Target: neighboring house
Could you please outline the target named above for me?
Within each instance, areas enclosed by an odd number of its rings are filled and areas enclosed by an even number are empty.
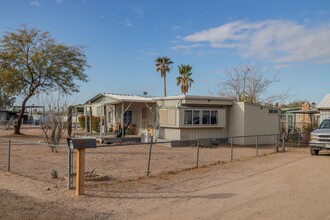
[[[120,128],[132,126],[130,133],[140,135],[146,131],[160,139],[187,141],[185,140],[208,139],[217,139],[235,136],[262,135],[278,134],[280,129],[279,109],[274,107],[269,107],[233,101],[231,98],[215,96],[204,96],[184,95],[164,97],[151,97],[131,95],[126,95],[106,93],[101,93],[86,102],[84,106],[84,114],[87,116],[101,116],[101,131],[112,131]],[[255,138],[245,137],[247,138],[236,138],[232,141],[236,144],[256,144]],[[260,138],[259,143],[274,143],[277,139],[271,136]]]
[[[295,107],[291,108],[282,108],[281,111],[281,118],[282,128],[283,132],[288,133],[294,130],[297,126],[297,124],[300,128],[301,120],[300,116],[292,112],[296,111],[300,111],[301,109],[301,107]]]
[[[329,118],[330,118],[330,94],[327,94],[322,101],[318,104],[316,108],[320,111],[320,116],[319,123],[323,121],[324,119]]]
[[[299,133],[304,130],[304,125],[316,122],[320,121],[319,120],[319,110],[315,109],[311,109],[310,105],[306,103],[301,105],[301,107],[285,108],[281,109],[281,117],[282,131],[285,133]]]
[[[3,125],[7,124],[12,117],[16,117],[18,112],[17,111],[5,110],[0,110],[0,125]]]

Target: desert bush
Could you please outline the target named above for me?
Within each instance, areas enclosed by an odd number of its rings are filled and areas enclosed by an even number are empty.
[[[100,117],[98,116],[92,116],[92,130],[98,132],[99,132],[100,128]],[[86,117],[84,115],[80,115],[82,116],[79,116],[78,120],[80,125],[84,130],[85,128],[85,123]],[[89,119],[89,117],[87,117],[87,125],[89,125],[90,124]],[[89,126],[87,126],[88,133],[89,131],[90,133],[89,129]]]
[[[311,132],[318,127],[318,123],[316,122],[312,122],[314,123],[305,123],[303,126],[303,132],[305,141],[309,141],[310,135]]]

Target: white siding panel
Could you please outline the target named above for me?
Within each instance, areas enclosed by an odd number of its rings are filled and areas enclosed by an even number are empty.
[[[244,104],[240,103],[235,103],[234,105],[229,108],[229,113],[228,132],[229,136],[241,136],[245,135],[244,130]]]
[[[226,127],[226,109],[224,108],[220,109],[218,111],[218,125],[221,127]]]
[[[257,106],[249,104],[245,104],[245,126],[244,128],[245,132],[244,132],[246,136],[251,135],[262,135],[277,134],[279,131],[279,114],[269,113],[269,108]],[[274,136],[269,136],[267,137],[263,137],[258,140],[258,144],[262,144],[275,143],[272,141]],[[256,143],[255,139],[251,138],[246,138],[245,140],[245,144],[254,144]]]
[[[330,118],[330,110],[320,110],[320,118],[319,123],[320,123],[325,119]]]

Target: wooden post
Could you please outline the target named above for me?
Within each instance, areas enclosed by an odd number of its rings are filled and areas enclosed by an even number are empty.
[[[84,186],[85,168],[85,149],[83,148],[81,149],[77,149],[76,160],[76,194],[77,196],[85,194],[84,193]]]

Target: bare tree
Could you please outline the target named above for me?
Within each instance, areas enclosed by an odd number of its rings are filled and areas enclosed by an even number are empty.
[[[280,81],[275,77],[271,79],[265,77],[261,68],[261,67],[253,65],[247,64],[241,64],[233,68],[226,70],[225,75],[224,81],[218,85],[217,91],[219,95],[225,96],[229,96],[234,97],[238,101],[253,103],[258,103],[269,104],[276,101],[284,99],[288,97],[288,90],[283,92],[279,94],[273,94],[271,95],[267,94],[267,89],[273,84]]]
[[[52,150],[52,152],[56,151],[56,146],[59,144],[67,129],[67,119],[66,121],[67,113],[67,102],[65,97],[57,96],[59,97],[55,98],[51,96],[51,97],[46,100],[45,101],[45,106],[47,106],[47,115],[42,124],[41,123],[41,128],[44,134],[45,141],[48,143]]]

